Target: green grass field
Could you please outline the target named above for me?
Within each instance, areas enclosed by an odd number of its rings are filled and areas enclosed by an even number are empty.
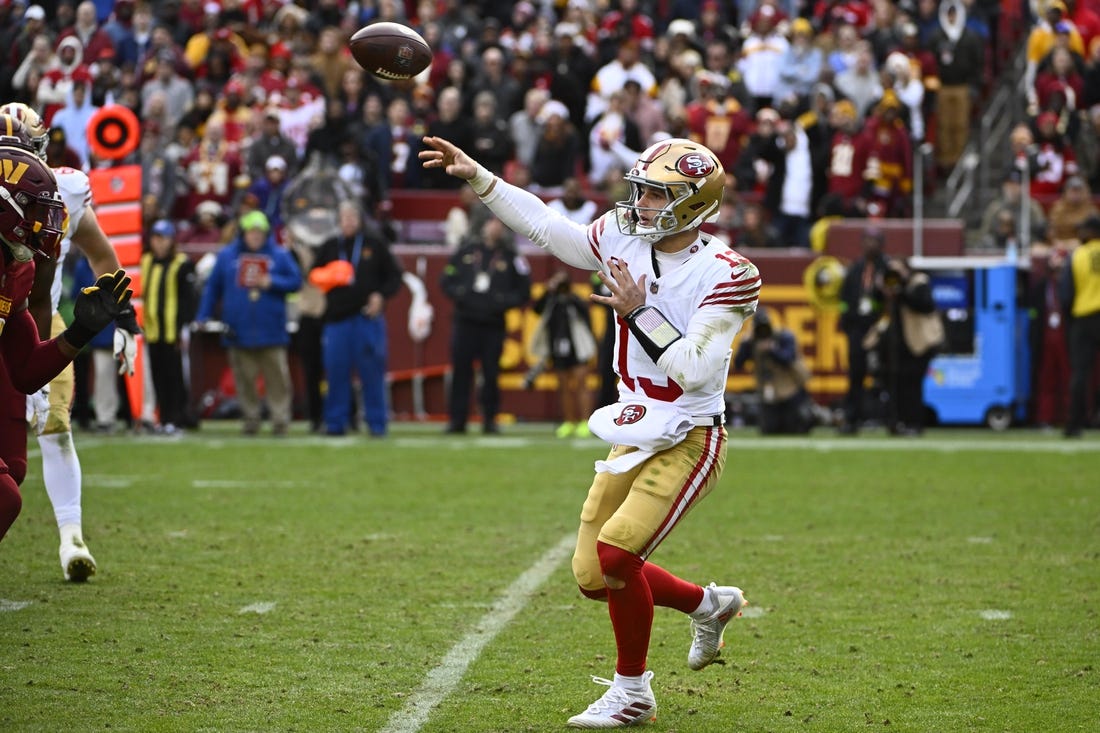
[[[0,547],[0,731],[555,731],[604,691],[589,679],[613,673],[614,648],[605,606],[581,599],[569,573],[569,540],[602,443],[555,441],[548,426],[514,426],[495,438],[441,436],[436,427],[397,425],[388,439],[307,437],[243,439],[229,423],[178,439],[77,436],[85,477],[85,533],[101,570],[86,586],[65,584],[57,561],[55,526],[34,456],[22,515]],[[739,584],[753,604],[726,632],[725,664],[692,673],[685,664],[690,630],[685,616],[658,608],[650,657],[659,709],[653,731],[1098,731],[1100,723],[1100,440],[1068,441],[1035,432],[942,431],[905,442],[870,435],[845,442],[824,433],[808,440],[759,439],[751,432],[734,432],[724,477],[718,487],[657,552],[653,560],[694,581]]]

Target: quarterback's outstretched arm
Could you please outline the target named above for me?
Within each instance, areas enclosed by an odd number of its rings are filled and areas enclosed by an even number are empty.
[[[467,181],[485,204],[507,226],[553,254],[567,264],[587,270],[601,270],[600,257],[588,242],[587,228],[570,220],[546,206],[537,196],[505,182],[491,173],[447,140],[437,137],[424,137],[423,142],[433,149],[420,152],[419,156],[425,168],[442,168],[449,174]]]
[[[121,267],[116,252],[100,226],[93,209],[89,206],[86,206],[77,228],[72,237],[73,243],[77,245],[87,258],[94,274],[98,277],[102,275],[112,273]]]

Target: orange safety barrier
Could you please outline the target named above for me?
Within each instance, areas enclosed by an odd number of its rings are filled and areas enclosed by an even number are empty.
[[[114,248],[120,263],[123,267],[129,267],[136,266],[140,263],[140,259],[142,252],[142,243],[141,236],[137,234],[121,235],[109,237],[109,239]]]
[[[142,229],[142,214],[140,204],[136,202],[101,205],[96,205],[95,210],[97,219],[104,233],[110,236],[139,234]]]
[[[131,279],[130,288],[133,293],[132,298],[137,299],[141,298],[143,294],[143,284],[140,266],[125,266],[126,273]]]
[[[141,167],[136,165],[129,165],[114,168],[94,169],[88,173],[95,204],[99,206],[115,203],[126,203],[141,202]]]
[[[134,365],[134,375],[125,375],[124,379],[131,410],[131,416],[136,422],[141,420],[144,397],[144,338],[140,334],[134,337],[137,347]]]

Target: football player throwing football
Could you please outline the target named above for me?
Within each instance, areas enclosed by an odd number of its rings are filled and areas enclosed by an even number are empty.
[[[655,717],[656,704],[646,663],[655,605],[676,609],[692,617],[693,638],[688,655],[689,668],[701,670],[718,658],[725,626],[746,604],[741,589],[731,586],[700,586],[680,578],[650,561],[653,551],[717,483],[725,461],[727,436],[723,424],[725,387],[733,338],[757,307],[760,278],[756,267],[721,241],[701,232],[701,225],[718,215],[726,180],[722,166],[710,149],[685,139],[666,139],[645,149],[626,176],[632,196],[586,227],[553,212],[537,197],[499,179],[444,138],[428,137],[419,156],[423,164],[467,181],[484,203],[507,225],[571,266],[596,271],[610,294],[590,296],[615,310],[618,403],[598,410],[588,422],[592,431],[613,445],[607,459],[596,463],[597,473],[583,505],[573,563],[573,573],[585,597],[606,600],[618,650],[614,680],[592,678],[610,689],[567,723],[576,728],[613,728],[645,723]]]

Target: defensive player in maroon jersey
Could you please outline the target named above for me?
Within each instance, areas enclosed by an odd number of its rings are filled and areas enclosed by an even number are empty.
[[[51,278],[65,227],[66,211],[54,175],[28,144],[29,135],[19,122],[5,116],[0,121],[0,251],[0,446],[0,536],[1,540],[22,509],[18,486],[26,474],[26,398],[52,380],[100,330],[110,323],[130,301],[129,279],[122,270],[101,277],[93,286],[84,289],[74,303],[74,322],[56,338],[40,341],[37,327],[28,309],[28,301],[36,275],[36,263],[41,263]]]

